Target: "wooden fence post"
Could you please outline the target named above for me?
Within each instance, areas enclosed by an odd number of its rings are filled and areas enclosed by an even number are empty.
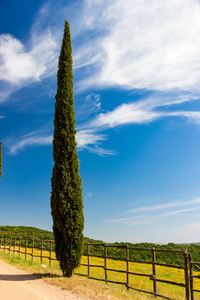
[[[188,272],[188,256],[187,249],[185,249],[184,252],[184,264],[185,280],[185,295],[187,300],[191,300],[188,298],[190,298],[189,293],[189,287]]]
[[[19,257],[21,253],[20,254],[21,250],[21,236],[19,239]]]
[[[7,237],[6,235],[5,239],[4,252],[6,252],[6,251],[7,247],[6,249],[7,243]]]
[[[50,252],[49,261],[49,265],[51,265],[52,255],[52,240],[50,240]]]
[[[127,243],[126,248],[126,269],[127,273],[125,274],[127,275],[126,278],[127,276],[126,285],[127,289],[129,289],[129,246]]]
[[[190,292],[191,300],[194,300],[194,296],[193,287],[194,289],[193,284],[193,271],[192,262],[192,258],[190,254],[188,255],[189,261],[189,270],[190,284]]]
[[[10,237],[9,248],[9,253],[10,255],[12,242],[12,237]]]
[[[32,238],[32,260],[33,262],[34,254],[34,238]]]
[[[104,247],[104,263],[105,277],[105,281],[107,284],[107,245],[105,242]]]
[[[16,242],[16,237],[14,240],[14,247],[13,252],[15,256],[15,254]]]
[[[26,238],[25,249],[25,260],[27,260],[27,250],[28,242],[28,238]]]
[[[157,294],[157,290],[156,275],[156,256],[155,247],[153,247],[152,250],[152,264],[153,280],[153,294]]]
[[[5,237],[4,248],[4,253],[6,250],[7,237]]]
[[[0,249],[2,249],[3,239],[3,237],[1,237],[1,242]]]
[[[88,264],[88,279],[90,276],[90,255],[89,257],[90,253],[90,246],[91,245],[87,244],[87,250]]]
[[[43,261],[43,240],[41,240],[41,265]]]

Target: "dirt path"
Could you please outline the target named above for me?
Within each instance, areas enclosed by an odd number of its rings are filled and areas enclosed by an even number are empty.
[[[64,291],[54,286],[48,284],[41,279],[35,276],[8,264],[0,260],[0,300],[10,300],[8,299],[16,300],[85,300],[87,299],[82,299],[74,295],[67,291]]]

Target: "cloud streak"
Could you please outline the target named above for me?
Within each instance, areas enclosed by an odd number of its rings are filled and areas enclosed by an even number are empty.
[[[93,128],[93,130],[104,130],[109,128],[113,128],[118,126],[132,124],[142,124],[149,123],[161,118],[166,117],[184,117],[200,125],[200,112],[196,111],[170,111],[166,109],[164,110],[162,109],[173,105],[193,101],[199,100],[199,97],[195,95],[187,96],[173,97],[173,101],[169,95],[169,97],[163,96],[165,97],[151,97],[136,102],[128,103],[129,104],[124,103],[115,108],[111,111],[105,113],[101,113],[97,115],[94,119],[84,125],[86,128]]]
[[[30,32],[29,42],[25,45],[10,35],[0,35],[1,48],[0,53],[1,60],[0,71],[0,79],[16,84],[40,80],[51,73],[52,69],[57,64],[58,46],[56,42],[60,40],[61,24],[60,19],[64,18],[64,12],[70,11],[69,19],[72,26],[74,69],[84,69],[86,73],[81,84],[83,89],[96,86],[103,88],[111,86],[118,86],[128,89],[142,89],[162,91],[177,90],[182,91],[199,92],[200,64],[199,53],[200,43],[199,38],[200,21],[199,17],[200,9],[200,3],[196,0],[180,0],[172,2],[166,1],[152,0],[150,5],[149,0],[112,0],[108,2],[95,0],[86,0],[81,4],[78,0],[79,10],[76,5],[67,6],[63,3],[57,7],[57,10],[48,2],[41,8]]]
[[[194,204],[200,204],[200,198],[198,198],[193,200],[182,202],[184,201],[178,201],[165,203],[161,205],[151,206],[144,206],[132,209],[125,212],[126,213],[140,213],[156,211],[165,209],[170,208],[178,207],[182,206],[186,206]]]
[[[146,224],[154,222],[161,219],[162,218],[177,216],[183,214],[187,214],[194,211],[198,211],[200,210],[200,206],[197,206],[197,204],[200,204],[200,198],[197,198],[197,199],[186,201],[181,202],[181,201],[168,202],[161,205],[149,206],[144,206],[129,210],[123,213],[124,214],[128,214],[129,216],[117,218],[115,218],[107,220],[108,223],[125,224],[135,225],[138,224]]]
[[[50,2],[44,5],[39,12],[31,29],[28,43],[24,44],[11,35],[0,35],[0,76],[1,84],[0,101],[4,101],[16,90],[32,82],[37,82],[55,73],[58,54],[58,32],[62,32],[60,25],[55,25],[63,13],[70,10],[72,27],[74,69],[84,73],[84,80],[78,83],[82,90],[97,86],[101,88],[116,86],[127,90],[144,89],[154,91],[151,96],[145,99],[128,103],[124,100],[122,104],[106,112],[102,112],[99,94],[91,93],[85,101],[82,110],[90,108],[95,117],[81,125],[77,134],[77,142],[80,150],[87,149],[100,155],[112,155],[115,151],[103,149],[101,145],[107,138],[105,133],[100,133],[107,129],[129,124],[146,124],[164,117],[183,117],[192,122],[200,125],[200,112],[194,111],[167,110],[168,106],[199,100],[200,61],[199,56],[200,43],[199,38],[200,21],[199,17],[200,9],[200,3],[196,0],[179,0],[173,3],[166,0],[152,0],[150,5],[148,0],[112,0],[108,3],[104,1],[92,0],[84,0],[77,11],[77,5],[68,6],[60,5],[55,14]],[[15,153],[29,145],[42,145],[40,137],[18,141],[11,152]],[[88,119],[92,114],[87,114]]]
[[[86,86],[98,85],[103,87],[115,85],[130,89],[143,89],[165,91],[177,89],[183,91],[200,91],[199,85],[200,69],[199,49],[200,47],[199,35],[200,23],[199,15],[200,11],[200,3],[196,0],[180,0],[173,2],[165,0],[161,1],[157,0],[152,0],[150,4],[148,0],[129,0],[125,1],[117,0],[113,0],[108,3],[100,1],[88,0],[85,4],[84,16],[87,21],[85,27],[85,31],[89,30],[101,34],[90,42],[81,47],[79,53],[76,57],[75,62],[78,66],[90,65],[93,74],[82,83]],[[91,67],[97,66],[95,70]]]
[[[17,154],[23,150],[28,147],[39,146],[52,145],[53,137],[53,136],[49,134],[45,134],[42,132],[38,131],[36,132],[32,132],[16,139],[12,138],[5,141],[5,145],[8,149],[10,154],[12,155],[16,155]],[[98,144],[106,139],[106,136],[97,133],[91,130],[79,130],[76,135],[76,139],[77,145],[79,151],[86,149],[101,156],[115,155],[114,151],[102,148],[98,146]]]
[[[80,151],[86,149],[101,156],[116,155],[115,151],[102,148],[101,145],[107,139],[107,135],[104,133],[107,129],[130,124],[143,124],[152,122],[160,118],[167,117],[184,117],[200,125],[200,112],[188,111],[169,111],[157,110],[160,108],[171,105],[171,100],[166,98],[164,100],[160,97],[158,98],[154,97],[127,104],[123,104],[119,106],[112,111],[104,113],[97,114],[95,118],[88,122],[84,123],[78,128],[76,136],[77,146]],[[16,154],[21,150],[28,146],[37,146],[51,144],[52,142],[52,135],[34,134],[30,134],[22,137],[8,144],[10,154]],[[187,97],[174,99],[176,100],[172,104],[178,104],[189,101]],[[101,102],[96,95],[97,101],[93,104],[100,106]],[[197,99],[191,97],[191,101]]]

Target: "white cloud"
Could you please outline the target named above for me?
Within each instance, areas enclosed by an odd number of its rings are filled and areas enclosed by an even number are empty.
[[[52,67],[55,66],[55,61],[57,46],[55,41],[49,31],[47,31],[35,39],[30,49],[26,51],[25,47],[19,40],[8,34],[0,34],[0,80],[8,82],[12,84],[20,86],[24,84],[24,83],[38,81],[47,76],[49,76],[52,71]]]
[[[182,206],[186,206],[194,204],[200,204],[200,198],[197,198],[197,199],[186,201],[177,201],[165,203],[160,205],[150,206],[146,206],[138,207],[127,211],[124,213],[141,213],[154,211],[161,210],[169,208],[179,207]]]
[[[100,133],[99,133],[92,129],[84,129],[82,130],[78,130],[76,136],[76,138],[78,150],[82,150],[85,149],[89,150],[89,151],[97,154],[100,156],[106,156],[115,155],[115,151],[114,151],[100,147],[99,145],[101,142],[106,140],[107,138],[106,136]]]
[[[0,78],[15,84],[27,83],[31,81],[36,81],[50,75],[53,67],[57,64],[58,45],[56,41],[60,40],[63,30],[63,24],[60,20],[70,12],[68,17],[71,24],[72,36],[74,45],[73,52],[74,68],[85,68],[85,79],[81,84],[84,89],[96,85],[103,87],[114,85],[130,89],[143,89],[168,91],[174,89],[184,91],[199,91],[200,65],[199,53],[200,45],[199,35],[200,25],[200,3],[196,0],[186,0],[168,1],[152,0],[150,4],[149,0],[114,0],[108,1],[86,0],[82,3],[78,1],[70,6],[64,6],[60,3],[56,8],[48,2],[40,10],[30,31],[30,38],[28,43],[24,44],[10,35],[0,35],[1,45],[0,55],[1,59],[0,72]]]
[[[107,222],[112,223],[127,223],[128,221],[128,224],[131,220],[131,224],[141,224],[142,221],[142,223],[146,221],[145,220],[146,216],[144,215],[138,215],[140,216],[135,216],[120,218],[115,218],[108,220],[107,221]]]
[[[101,107],[101,98],[99,94],[93,93],[91,93],[84,97],[80,97],[80,98],[76,106],[76,111],[77,119],[79,122],[84,120],[88,120],[90,116],[98,113],[102,110]]]
[[[169,115],[174,116],[186,117],[191,123],[194,123],[200,125],[200,112],[198,111],[175,111],[177,112],[173,112]]]
[[[96,129],[101,130],[108,128],[113,128],[121,125],[132,124],[140,124],[149,123],[163,117],[171,117],[176,116],[185,117],[195,122],[200,124],[200,112],[196,111],[173,111],[163,110],[163,107],[166,107],[186,102],[199,100],[199,97],[195,95],[182,95],[180,96],[159,96],[161,97],[156,96],[145,99],[135,102],[126,104],[126,103],[120,105],[111,111],[105,113],[101,113],[92,120],[84,125],[83,127]]]
[[[186,111],[177,111],[173,112],[169,111],[156,111],[157,108],[167,106],[172,104],[170,99],[159,97],[159,98],[154,97],[142,100],[134,103],[124,104],[119,106],[112,111],[104,113],[101,113],[92,120],[83,124],[78,128],[76,136],[77,146],[80,151],[84,149],[102,156],[116,155],[115,151],[100,147],[103,141],[107,140],[107,135],[100,132],[104,130],[122,125],[131,124],[140,124],[149,123],[163,117],[176,116],[185,117],[194,122],[200,124],[200,112]],[[7,144],[11,154],[15,154],[27,146],[34,145],[44,145],[52,143],[52,136],[41,134],[33,133],[20,138],[16,141]],[[95,94],[87,95],[89,103],[93,99],[94,103],[93,104],[94,112],[100,110],[101,103],[99,95]],[[174,102],[173,104],[178,104],[189,101],[187,97],[178,97]],[[191,97],[191,100],[195,100],[197,97]],[[150,208],[151,211],[154,208]]]
[[[164,114],[157,112],[156,112],[149,110],[140,108],[140,106],[134,103],[130,103],[132,104],[123,104],[113,110],[114,111],[98,114],[100,115],[89,124],[89,125],[95,127],[115,127],[121,125],[132,123],[139,124],[144,123],[148,123],[162,116]]]
[[[53,136],[39,131],[35,131],[37,132],[32,132],[16,139],[11,138],[5,141],[5,144],[8,149],[10,154],[13,155],[17,154],[25,148],[29,146],[35,146],[52,145],[52,142]],[[98,146],[99,142],[103,141],[107,138],[104,135],[96,133],[95,131],[91,130],[79,130],[76,135],[76,139],[77,145],[79,151],[86,149],[99,155],[102,156],[114,155],[115,153],[114,151],[105,149]]]
[[[200,206],[195,206],[200,203],[200,198],[196,198],[196,199],[188,201],[180,201],[168,202],[160,205],[150,206],[144,206],[129,210],[122,214],[126,214],[130,215],[126,217],[114,218],[108,220],[106,221],[110,223],[129,224],[131,225],[136,224],[148,224],[167,217],[171,217],[175,216],[182,214],[186,214],[200,210]]]
[[[43,18],[47,18],[48,14],[44,15],[48,8],[45,4],[38,13],[35,22],[30,30],[29,38],[24,43],[12,35],[10,34],[0,34],[0,90],[0,102],[7,100],[11,94],[17,91],[30,83],[37,82],[56,73],[57,68],[58,48],[58,40],[60,37],[55,30],[50,29],[47,23],[45,27],[40,26]]]
[[[200,60],[199,56],[200,42],[199,38],[200,22],[199,16],[200,10],[200,2],[196,0],[186,0],[168,1],[152,0],[150,4],[148,0],[129,0],[125,1],[117,0],[106,1],[92,0],[85,0],[79,7],[75,4],[68,8],[72,16],[70,20],[74,45],[73,52],[74,68],[84,72],[84,81],[80,84],[85,89],[96,86],[103,88],[113,85],[127,89],[145,89],[154,90],[153,96],[136,102],[122,104],[110,111],[98,114],[94,119],[80,127],[77,133],[77,141],[79,149],[87,149],[100,155],[112,155],[115,151],[103,149],[100,144],[107,139],[105,134],[100,133],[101,130],[127,124],[140,124],[152,122],[162,117],[184,117],[193,122],[200,124],[200,117],[199,112],[187,111],[162,111],[164,107],[199,99]],[[55,73],[58,53],[58,41],[63,30],[60,26],[61,15],[67,12],[66,7],[59,6],[54,14],[55,8],[49,3],[41,8],[32,27],[28,43],[24,44],[11,35],[0,35],[1,46],[0,51],[0,80],[9,84],[9,89],[5,86],[0,92],[0,101],[6,99],[12,92],[28,83],[40,80]],[[90,106],[93,113],[101,112],[101,100],[98,94],[92,93],[86,97],[85,103]],[[18,141],[15,152],[29,144],[37,144],[37,136],[34,140]],[[164,95],[161,91],[167,92],[168,96]],[[38,142],[43,143],[38,136]]]
[[[29,135],[31,136],[24,136],[20,138],[16,141],[15,142],[11,141],[6,142],[6,146],[8,147],[10,154],[15,155],[26,147],[29,146],[33,146],[48,145],[52,143],[52,136],[34,136]]]
[[[97,133],[92,130],[79,130],[81,131],[77,131],[76,138],[77,142],[77,146],[80,148],[83,148],[88,145],[91,145],[99,143],[101,141],[103,141],[107,138],[104,135],[100,134]]]
[[[108,156],[116,155],[116,152],[113,150],[106,149],[98,146],[99,145],[94,145],[93,147],[87,146],[84,148],[91,152],[103,157]]]
[[[79,55],[74,63],[81,66],[86,65],[97,65],[98,67],[91,76],[84,81],[83,85],[93,85],[108,86],[115,85],[131,89],[138,89],[161,90],[163,91],[175,89],[189,91],[200,91],[199,83],[200,73],[200,60],[199,56],[200,42],[199,38],[200,22],[199,14],[200,12],[200,2],[196,0],[176,0],[178,1],[158,0],[131,0],[123,1],[119,0],[103,1],[87,0],[85,4],[84,17],[87,21],[85,25],[85,30],[93,31],[97,33],[97,37],[89,42],[87,41],[82,47]]]

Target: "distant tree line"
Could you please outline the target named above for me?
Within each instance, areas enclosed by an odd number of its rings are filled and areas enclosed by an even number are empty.
[[[30,240],[30,246],[31,244],[31,239],[34,238],[40,240],[54,240],[53,232],[48,231],[39,229],[34,227],[16,226],[0,226],[0,237],[5,237],[22,238],[24,244],[27,236]],[[113,243],[113,245],[124,245],[128,244],[130,248],[131,247],[142,248],[150,248],[154,247],[157,249],[184,250],[186,247],[188,251],[192,256],[193,260],[200,262],[200,244],[178,244],[170,243],[163,245],[156,244],[152,243],[139,243],[135,244],[129,243]],[[172,253],[162,253],[157,252],[156,255],[157,261],[169,264],[183,265],[183,258],[180,254]],[[151,253],[144,251],[130,250],[130,259],[134,260],[145,261],[152,261]],[[108,256],[113,257],[117,257],[126,258],[126,250],[124,249],[108,248]],[[104,255],[104,247],[96,245],[97,246],[90,246],[90,254]],[[91,243],[102,244],[103,241],[91,239],[85,236],[84,241],[84,254],[88,253],[87,252],[87,243]],[[49,248],[49,242],[44,242],[44,248]],[[38,249],[41,245],[38,241]],[[37,242],[36,245],[37,248]]]

